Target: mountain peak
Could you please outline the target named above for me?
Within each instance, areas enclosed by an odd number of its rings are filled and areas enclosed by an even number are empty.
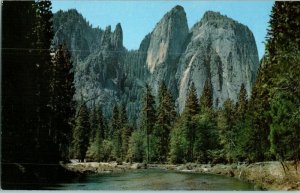
[[[115,48],[119,49],[123,47],[123,33],[122,28],[120,23],[118,23],[115,28],[112,39],[112,43],[115,47]]]
[[[211,11],[206,11],[203,16],[201,20],[202,23],[207,22],[217,21],[224,22],[231,22],[238,23],[237,21],[233,20],[233,19],[226,16],[227,15],[223,15],[219,12]]]
[[[174,60],[179,56],[173,53],[179,53],[182,51],[184,43],[188,34],[188,26],[187,21],[186,14],[182,6],[177,5],[164,15],[162,19],[157,23],[154,29],[151,34],[150,41],[147,58],[147,64],[149,69],[152,74],[156,67],[162,64],[166,64],[168,59]]]
[[[182,6],[178,5],[176,5],[176,6],[172,8],[170,12],[182,12],[183,11],[184,13],[184,8]]]

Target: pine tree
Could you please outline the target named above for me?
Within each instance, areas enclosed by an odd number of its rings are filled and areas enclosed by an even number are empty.
[[[185,105],[185,107],[183,113],[183,117],[184,127],[186,135],[186,140],[188,144],[187,155],[187,161],[191,162],[192,160],[193,162],[194,154],[193,156],[194,152],[193,151],[195,139],[195,132],[196,124],[193,118],[199,111],[199,107],[196,90],[194,83],[192,83],[190,90],[189,90]]]
[[[51,109],[54,116],[51,121],[52,130],[52,134],[54,141],[58,145],[60,152],[61,159],[65,160],[68,159],[69,149],[69,145],[71,142],[71,136],[73,124],[73,120],[75,116],[75,103],[73,100],[73,96],[75,92],[75,89],[73,81],[74,79],[74,75],[72,63],[70,59],[70,55],[68,51],[64,46],[60,45],[55,53],[53,60],[52,77],[50,86],[51,86]]]
[[[178,118],[175,124],[173,129],[171,130],[170,137],[170,161],[173,163],[185,163],[187,160],[187,151],[189,146],[186,130],[184,123],[184,117],[182,116]]]
[[[269,100],[270,96],[270,92],[269,88],[273,87],[271,81],[271,70],[272,72],[271,66],[263,62],[259,70],[255,84],[252,90],[251,98],[249,102],[249,109],[247,114],[249,118],[246,126],[247,130],[246,135],[248,135],[248,139],[245,140],[246,143],[245,148],[248,149],[248,158],[250,162],[257,161],[262,161],[267,159],[271,159],[270,154],[270,143],[268,138],[270,131],[270,126],[271,120],[270,113],[270,105]]]
[[[206,80],[205,83],[202,94],[200,98],[200,107],[201,111],[196,115],[193,118],[193,122],[197,123],[196,124],[195,141],[193,146],[194,158],[195,160],[199,162],[206,163],[208,162],[209,158],[208,152],[213,150],[216,146],[218,143],[216,131],[216,123],[215,114],[213,110],[213,97],[212,86],[209,80]]]
[[[121,126],[120,117],[120,113],[119,109],[117,105],[115,105],[113,109],[113,112],[111,120],[111,138],[114,145],[114,155],[115,159],[117,159],[121,158],[122,149]]]
[[[54,143],[51,134],[53,129],[49,126],[53,115],[50,108],[50,85],[52,64],[50,54],[50,45],[53,36],[51,19],[52,21],[51,2],[27,1],[25,2],[3,2],[3,23],[5,27],[3,31],[3,40],[2,45],[4,49],[2,62],[3,66],[3,111],[7,116],[3,117],[4,128],[3,133],[4,136],[8,135],[8,139],[12,139],[14,135],[17,142],[7,142],[14,151],[13,155],[10,154],[11,158],[18,157],[17,162],[30,163],[42,162],[45,163],[57,163],[59,159],[58,153],[58,149]],[[16,121],[11,117],[23,117]],[[6,133],[6,128],[11,128]],[[27,138],[23,136],[31,136]],[[4,144],[4,151],[6,149]]]
[[[246,129],[246,116],[248,112],[248,105],[247,92],[245,88],[244,84],[242,84],[241,87],[236,105],[235,119],[236,119],[235,125],[238,136],[236,144],[236,156],[240,159],[245,159],[246,155],[245,150],[246,146],[245,148],[244,142],[247,141],[246,138],[245,140],[247,132],[245,131]]]
[[[270,22],[270,27],[268,32],[266,50],[266,56],[260,70],[255,84],[252,93],[249,109],[249,115],[250,119],[247,126],[248,138],[253,139],[248,141],[248,148],[253,155],[251,159],[255,161],[261,161],[272,158],[269,150],[282,160],[284,156],[278,154],[277,147],[283,147],[288,148],[282,142],[286,136],[286,130],[291,128],[288,123],[290,119],[285,116],[282,112],[291,112],[289,117],[293,117],[293,112],[297,113],[298,102],[296,102],[298,97],[296,89],[298,85],[296,81],[299,75],[297,75],[299,63],[297,57],[299,54],[300,41],[299,36],[299,17],[297,17],[299,8],[299,2],[275,2],[272,11]],[[287,132],[292,135],[298,132]],[[297,108],[292,108],[292,106]]]
[[[175,105],[170,92],[168,90],[164,82],[161,82],[158,93],[158,100],[157,117],[154,134],[158,139],[158,144],[156,144],[158,149],[158,154],[157,156],[159,161],[162,162],[166,161],[169,150],[170,131],[173,124],[175,120],[176,114]]]
[[[36,101],[35,72],[35,56],[31,51],[35,49],[36,35],[32,32],[35,30],[36,12],[34,5],[35,1],[2,1],[2,54],[2,108],[2,118],[1,116],[2,128],[2,163],[16,163],[20,162],[27,163],[37,162],[35,140],[36,133],[35,132],[37,113],[35,99]]]
[[[121,159],[123,160],[125,159],[127,154],[128,148],[129,139],[131,134],[131,129],[129,125],[126,109],[125,105],[121,105],[119,108],[119,118],[121,126],[121,140],[122,148]]]
[[[90,126],[89,119],[89,115],[88,110],[86,104],[82,104],[84,105],[81,105],[79,110],[78,115],[75,121],[75,127],[73,133],[73,142],[72,140],[73,148],[73,152],[75,157],[79,159],[80,162],[83,162],[85,158],[86,154],[89,144]]]
[[[226,153],[226,160],[230,162],[235,161],[235,152],[237,137],[237,135],[235,127],[235,118],[234,114],[235,110],[233,101],[231,99],[227,99],[224,103],[223,105],[224,107],[223,108],[220,112],[218,116],[218,125],[219,131],[220,143],[223,147]]]
[[[209,153],[210,152],[214,150],[218,147],[217,125],[214,113],[210,111],[209,111],[196,115],[192,120],[196,123],[195,140],[193,148],[194,155],[194,159],[196,162],[203,163],[208,163],[208,161],[212,161],[210,156]]]
[[[244,119],[245,114],[247,111],[248,100],[247,97],[247,92],[245,88],[245,86],[246,85],[242,84],[240,90],[238,98],[236,113],[238,118]]]
[[[206,80],[205,83],[203,90],[203,92],[200,98],[200,107],[201,111],[211,110],[213,107],[213,97],[212,86],[209,80]]]
[[[98,162],[104,159],[104,133],[105,128],[104,119],[102,111],[103,110],[99,107],[94,107],[91,113],[90,114],[90,131],[91,129],[90,138],[90,145],[87,151],[87,157]]]
[[[300,159],[299,121],[300,97],[300,85],[299,80],[300,72],[300,59],[299,55],[300,47],[300,42],[299,29],[300,25],[299,10],[300,2],[275,2],[272,11],[270,22],[270,28],[268,32],[267,43],[267,61],[271,69],[270,79],[272,87],[269,87],[270,99],[269,98],[271,120],[269,137],[271,145],[270,146],[271,153],[280,161],[291,160],[295,160],[297,163]]]
[[[196,89],[194,83],[192,83],[188,93],[186,101],[185,106],[183,113],[184,115],[192,117],[198,113],[200,108],[199,105],[197,97]]]
[[[101,126],[100,125],[102,120],[99,120],[102,118],[99,112],[98,113],[98,108],[95,106],[94,106],[91,111],[89,119],[90,125],[90,141],[93,142],[96,138],[96,136],[99,129],[100,131]]]
[[[50,86],[52,77],[51,75],[53,66],[52,59],[50,53],[50,48],[53,36],[54,36],[52,25],[52,19],[53,15],[51,9],[51,1],[36,1],[34,5],[36,9],[36,26],[34,32],[36,35],[36,41],[35,48],[33,52],[36,56],[35,66],[36,65],[35,71],[36,75],[35,80],[36,91],[37,89],[35,102],[37,105],[37,118],[36,137],[41,140],[37,140],[38,153],[37,154],[41,162],[47,162],[50,160],[54,159],[52,162],[60,158],[52,158],[55,156],[49,152],[53,152],[57,151],[57,145],[62,145],[54,143],[51,134],[55,128],[51,128],[51,122],[53,114],[51,110],[51,86]],[[61,151],[62,153],[62,148],[58,147]]]
[[[150,155],[150,135],[151,135],[154,128],[155,120],[156,120],[155,113],[155,101],[153,96],[151,93],[151,89],[149,85],[147,84],[146,83],[142,104],[143,104],[142,111],[142,127],[146,134],[147,138],[147,158],[146,160],[148,164],[150,160],[149,157],[150,159],[149,153]]]
[[[131,136],[130,137],[128,147],[128,151],[126,159],[131,162],[142,162],[145,156],[144,143],[145,138],[146,136],[144,131],[141,130],[143,129],[138,129],[134,131],[133,131]]]

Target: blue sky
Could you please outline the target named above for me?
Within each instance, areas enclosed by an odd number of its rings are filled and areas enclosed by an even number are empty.
[[[158,21],[162,18],[164,14],[177,5],[183,6],[187,15],[188,24],[190,29],[198,20],[199,22],[206,10],[218,11],[222,14],[232,18],[237,21],[248,26],[254,34],[256,41],[260,59],[264,52],[264,42],[267,31],[269,17],[273,3],[273,1],[193,1],[156,1],[122,1],[78,0],[53,0],[52,5],[54,13],[61,9],[62,10],[67,10],[73,8],[77,9],[94,27],[98,26],[103,29],[110,24],[114,30],[116,24],[120,22],[123,30],[123,40],[124,46],[128,49],[137,49],[145,35],[152,31]]]

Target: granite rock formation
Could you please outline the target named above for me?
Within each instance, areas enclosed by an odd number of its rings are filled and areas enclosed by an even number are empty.
[[[129,51],[123,47],[123,36],[121,24],[117,24],[113,32],[109,25],[105,30],[92,27],[76,10],[62,11],[57,12],[54,17],[54,26],[55,36],[53,41],[55,45],[65,43],[71,51],[74,64],[75,74],[76,100],[82,100],[89,101],[89,105],[101,105],[107,117],[111,112],[112,106],[116,103],[126,104],[130,120],[137,120],[139,116],[144,85],[147,81],[153,89],[153,94],[157,93],[158,86],[160,81],[165,81],[177,103],[179,113],[184,109],[187,91],[193,81],[196,87],[199,98],[205,82],[209,80],[212,86],[215,107],[220,107],[227,98],[236,100],[241,84],[245,84],[249,96],[259,65],[258,55],[254,37],[248,27],[218,13],[210,11],[206,12],[201,20],[189,30],[185,10],[180,6],[176,6],[167,13],[163,17],[155,26],[153,31],[146,36],[141,43],[139,49]]]

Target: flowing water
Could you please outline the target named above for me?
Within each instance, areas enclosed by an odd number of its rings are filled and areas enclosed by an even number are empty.
[[[68,190],[254,190],[254,185],[249,183],[243,182],[237,179],[223,176],[206,174],[188,173],[179,172],[173,171],[168,171],[160,169],[144,169],[142,170],[128,171],[120,173],[98,174],[91,174],[80,178],[73,181],[69,183],[65,183],[57,184],[52,187],[48,187],[45,189]]]

